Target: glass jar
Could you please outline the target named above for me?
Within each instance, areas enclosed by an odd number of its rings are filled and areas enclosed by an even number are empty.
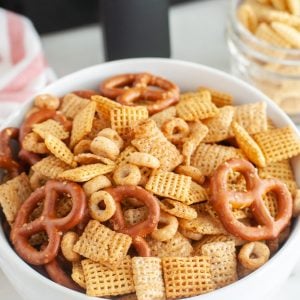
[[[239,6],[244,1],[240,0],[231,0],[231,6],[228,21],[227,36],[227,40],[230,53],[230,58],[231,72],[236,76],[246,81],[261,90],[280,106],[296,123],[300,123],[300,49],[295,49],[279,48],[259,39],[242,25],[238,19],[237,14],[237,10]]]

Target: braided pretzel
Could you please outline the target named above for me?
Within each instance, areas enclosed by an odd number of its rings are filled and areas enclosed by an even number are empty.
[[[112,219],[114,230],[131,236],[133,240],[133,244],[140,256],[150,256],[150,249],[144,238],[147,234],[152,233],[155,228],[156,228],[159,221],[160,213],[160,208],[157,199],[151,194],[142,188],[137,186],[117,186],[119,187],[109,188],[105,189],[114,199],[116,203],[116,211]],[[135,198],[144,203],[147,207],[149,211],[147,219],[142,222],[136,224],[128,227],[126,225],[121,206],[121,202],[125,199],[131,197]]]
[[[276,179],[269,179],[263,180],[258,177],[257,171],[251,163],[245,160],[239,159],[231,159],[218,167],[210,181],[210,186],[211,196],[210,200],[222,223],[228,232],[245,240],[256,241],[266,239],[275,239],[279,234],[288,224],[292,215],[292,198],[285,184]],[[247,192],[241,192],[229,191],[227,184],[228,175],[231,170],[239,172],[245,177],[246,182]],[[248,226],[238,221],[234,216],[232,212],[232,208],[244,208],[249,207],[254,217],[258,224],[256,227]],[[271,216],[269,211],[265,205],[262,196],[271,191],[276,194],[278,203],[278,213],[275,219]]]
[[[11,178],[15,177],[19,175],[21,171],[21,166],[13,159],[13,155],[10,143],[13,139],[17,140],[19,132],[20,131],[16,128],[4,128],[0,133],[0,168],[2,168],[6,170],[8,174],[8,177]]]
[[[140,73],[138,74],[124,74],[112,77],[104,81],[100,86],[100,90],[103,95],[112,99],[116,99],[119,103],[130,106],[133,106],[135,102],[142,103],[146,101],[147,102],[146,106],[150,114],[153,114],[162,110],[179,101],[179,88],[173,83],[163,78],[147,73]],[[155,87],[155,89],[151,89],[150,86]]]
[[[33,192],[25,202],[21,206],[14,223],[11,233],[11,240],[17,253],[27,262],[34,265],[40,265],[48,263],[56,257],[60,246],[61,237],[61,233],[70,229],[77,225],[82,219],[84,215],[86,206],[86,199],[85,194],[82,189],[78,184],[70,182],[62,182],[51,180],[49,180],[44,187],[42,187]],[[71,195],[73,205],[71,211],[64,218],[56,218],[56,209],[55,205],[59,194],[63,193],[67,193]],[[49,241],[46,247],[42,250],[38,251],[31,246],[28,241],[28,238],[34,234],[43,230],[47,232]],[[28,223],[29,217],[33,210],[40,201],[44,200],[44,207],[41,216],[33,221]]]

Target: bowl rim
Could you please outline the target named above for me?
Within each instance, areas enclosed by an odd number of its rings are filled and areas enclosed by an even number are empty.
[[[104,66],[110,66],[133,63],[157,63],[166,65],[171,65],[175,64],[179,66],[194,68],[210,74],[214,76],[224,77],[228,80],[234,82],[235,85],[239,85],[244,89],[248,90],[257,95],[260,99],[279,113],[282,120],[287,124],[292,127],[298,136],[300,137],[299,131],[296,126],[286,114],[271,100],[259,90],[238,78],[237,78],[230,74],[220,70],[193,62],[181,60],[165,58],[155,58],[148,57],[144,58],[137,58],[123,59],[99,64],[82,69],[60,78],[36,94],[44,93],[56,88],[55,86],[71,80],[86,73],[92,72]],[[3,238],[0,234],[0,266],[4,265],[2,260],[10,261],[10,266],[17,266],[23,269],[26,276],[30,276],[33,280],[37,280],[51,287],[68,296],[81,296],[82,300],[87,299],[104,299],[92,297],[86,295],[64,287],[54,282],[41,274],[32,268],[23,260],[15,252],[6,238],[1,225],[0,226],[0,230],[3,234]],[[300,231],[300,220],[299,218],[294,222],[292,230],[288,239],[276,254],[264,265],[252,273],[241,279],[229,285],[206,294],[190,297],[185,299],[196,299],[200,296],[205,296],[210,299],[209,295],[216,296],[222,296],[222,291],[230,289],[236,286],[250,282],[253,278],[265,273],[269,266],[279,260],[283,256],[284,256],[287,249],[289,249],[298,242],[300,243],[300,233],[297,238],[296,231]],[[1,129],[9,125],[19,114],[24,115],[24,108],[32,102],[34,97],[32,97],[24,102],[15,113],[11,114],[0,126]],[[300,252],[297,256],[300,257]]]

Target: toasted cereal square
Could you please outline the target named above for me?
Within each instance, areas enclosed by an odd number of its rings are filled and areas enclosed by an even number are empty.
[[[60,109],[60,110],[64,116],[65,115],[67,118],[74,119],[75,115],[81,111],[83,109],[89,104],[90,100],[86,99],[85,99],[74,94],[70,93],[70,94],[65,95],[62,101],[62,103]]]
[[[69,132],[65,130],[63,126],[59,123],[51,119],[41,123],[35,124],[32,127],[32,131],[38,134],[41,138],[45,139],[47,134],[51,134],[61,140],[63,140],[69,137]]]
[[[115,165],[109,164],[111,165],[100,164],[102,163],[98,163],[94,164],[85,165],[72,169],[66,170],[57,176],[58,179],[74,181],[75,182],[85,182],[99,175],[102,175],[107,174],[111,172],[115,169]]]
[[[191,220],[197,217],[197,211],[192,207],[181,202],[166,198],[159,202],[161,211],[164,211],[179,218],[190,220]]]
[[[157,195],[177,200],[185,203],[188,198],[188,195],[191,184],[191,177],[170,172],[164,171],[160,169],[153,171],[145,187],[145,189],[152,192]]]
[[[162,258],[162,262],[165,285],[166,293],[167,298],[176,298],[187,297],[191,296],[200,295],[208,292],[214,290],[214,284],[212,280],[211,265],[211,261],[209,257],[205,256],[195,256],[193,257],[166,257]]]
[[[300,152],[300,139],[296,135],[294,131],[291,127],[288,126],[283,128],[278,128],[264,132],[258,133],[254,135],[254,139],[262,150],[265,156],[267,163],[268,164],[280,161],[286,159],[290,158],[299,154]]]
[[[48,149],[54,156],[70,166],[74,167],[78,164],[74,161],[74,156],[70,149],[68,148],[66,144],[52,134],[47,134],[45,137],[45,144]]]
[[[11,226],[15,219],[21,205],[30,195],[32,191],[29,180],[26,174],[22,172],[22,174],[0,185],[0,204],[2,208],[7,221]]]
[[[181,98],[179,103],[176,106],[177,115],[186,121],[192,121],[205,119],[216,116],[219,112],[218,108],[215,105],[211,100],[211,95],[208,91],[205,91],[194,94],[189,97]]]
[[[96,107],[97,112],[102,116],[107,119],[110,119],[110,116],[111,112],[113,109],[122,107],[122,105],[117,102],[103,96],[97,95],[95,95],[91,97],[92,100],[96,102],[97,106]]]
[[[137,123],[148,118],[148,111],[146,107],[144,106],[120,106],[122,107],[114,108],[110,113],[111,127],[115,130],[121,135],[125,135],[129,133],[134,127]]]
[[[163,277],[162,272],[161,259],[158,257],[132,257],[133,278],[137,297],[138,300],[165,300],[165,291]]]
[[[92,260],[96,262],[100,262],[108,266],[114,267],[120,263],[126,256],[132,241],[131,237],[127,235],[113,231],[103,225],[99,222],[95,220],[91,220],[85,228],[84,232],[74,246],[73,250],[83,256]]]
[[[86,283],[84,274],[83,269],[81,263],[82,262],[73,262],[72,265],[72,272],[71,277],[78,285],[84,289],[86,289]]]
[[[271,216],[275,219],[277,215],[278,211],[278,207],[277,198],[275,194],[271,192],[268,193],[262,196],[262,198],[265,205],[269,211]]]
[[[202,254],[211,258],[211,267],[212,279],[215,284],[216,288],[220,288],[225,286],[236,281],[237,281],[237,265],[235,245],[234,241],[229,241],[225,242],[215,242],[202,245]]]
[[[125,164],[129,163],[129,158],[131,155],[133,153],[137,151],[137,149],[131,145],[129,145],[120,153],[115,162],[117,166],[122,165],[120,164]]]
[[[253,103],[241,105],[235,107],[235,115],[234,113],[233,121],[237,122],[240,125],[250,134],[254,134],[260,132],[267,131],[268,126],[266,108],[266,103],[264,102],[255,102],[257,103]]]
[[[208,143],[217,142],[224,140],[230,137],[231,122],[232,122],[235,110],[234,107],[230,106],[225,106],[219,109],[219,114],[216,116],[202,121],[204,125],[206,125],[208,129],[208,132],[203,140],[204,143]]]
[[[229,106],[231,106],[233,102],[233,98],[232,95],[216,90],[212,88],[204,87],[199,87],[198,90],[198,92],[207,91],[211,94],[211,99],[214,104],[218,107]]]
[[[149,119],[142,122],[134,129],[134,138],[131,142],[132,145],[138,149],[138,151],[148,153],[156,157],[160,162],[160,168],[167,171],[170,171],[176,168],[182,161],[182,157],[178,149],[171,143],[167,139],[156,125],[155,121]]]
[[[207,200],[208,200],[208,196],[206,190],[200,185],[192,181],[190,187],[187,198],[186,197],[185,204],[189,205]]]
[[[240,149],[232,147],[215,144],[205,144],[201,143],[197,148],[191,158],[191,165],[195,167],[199,168],[203,175],[207,176],[211,176],[212,174],[219,165],[232,158],[244,158],[244,156]]]
[[[239,239],[230,235],[218,234],[220,235],[204,235],[202,239],[198,241],[193,244],[193,255],[195,256],[202,255],[202,246],[207,244],[221,242],[235,241],[235,239]],[[236,242],[235,245],[237,246]]]
[[[166,241],[158,241],[154,239],[150,238],[147,238],[147,242],[151,250],[151,256],[164,257],[174,256],[179,257],[185,257],[190,256],[193,250],[193,248],[189,240],[182,235],[178,231],[172,238]]]
[[[285,181],[288,180],[294,181],[295,179],[294,178],[293,171],[290,164],[289,160],[281,160],[283,161],[279,161],[269,164],[262,168],[258,168],[258,173],[261,178],[277,178]]]
[[[180,219],[179,222],[179,226],[187,230],[189,230],[197,233],[210,235],[221,234],[226,234],[226,231],[219,220],[219,219],[213,217],[207,214],[203,213],[198,213],[198,214],[197,218],[190,220]]]
[[[59,159],[52,155],[51,155],[44,158],[32,166],[32,170],[41,174],[46,177],[47,177],[51,179],[55,179],[59,176],[58,175],[67,170],[71,168],[70,166]]]
[[[266,160],[262,151],[255,141],[243,127],[236,122],[233,122],[232,125],[233,132],[236,140],[240,148],[245,154],[249,160],[257,166],[262,167],[266,166]]]
[[[135,291],[133,279],[132,268],[132,262],[129,256],[123,258],[117,266],[113,270],[108,268],[100,263],[88,259],[81,261],[86,282],[86,292],[88,296],[100,297],[105,296],[116,296],[131,293]]]
[[[86,106],[76,114],[74,118],[73,123],[70,142],[70,147],[72,148],[82,139],[88,134],[91,132],[96,108],[96,104],[94,101],[90,101],[88,105]]]
[[[124,219],[127,225],[134,225],[143,221],[147,218],[148,214],[148,209],[146,206],[142,206],[142,207],[135,208],[131,208],[124,211]]]
[[[176,117],[176,108],[174,105],[163,110],[162,111],[152,115],[150,118],[156,122],[158,128],[162,128],[161,127],[163,124],[165,122],[175,117]]]

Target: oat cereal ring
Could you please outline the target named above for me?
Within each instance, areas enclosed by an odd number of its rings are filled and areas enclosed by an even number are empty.
[[[75,232],[71,231],[69,231],[63,235],[61,243],[61,250],[63,255],[68,261],[72,262],[76,262],[80,261],[80,255],[74,251],[73,252],[73,248],[75,244],[78,240],[79,239],[79,235]]]
[[[191,231],[192,230],[188,230],[184,228],[180,227],[179,230],[180,233],[185,237],[192,240],[198,241],[202,239],[203,238],[203,234]]]
[[[158,225],[159,223],[166,225],[164,226],[156,229],[151,233],[151,237],[159,241],[165,241],[170,239],[176,234],[178,227],[178,222],[177,218],[169,214],[162,211],[161,210],[159,221]]]
[[[205,177],[202,173],[200,169],[196,167],[185,165],[181,165],[176,168],[176,173],[184,175],[189,176],[193,179],[192,180],[199,184],[201,184],[205,181]]]
[[[98,137],[94,138],[92,142],[91,141],[90,149],[94,154],[108,158],[112,160],[116,159],[120,152],[119,148],[115,142],[103,136],[96,136]]]
[[[47,94],[42,94],[35,97],[34,102],[35,107],[42,109],[57,110],[60,104],[60,102],[59,98],[53,95]]]
[[[246,268],[252,270],[254,270],[258,268],[268,261],[268,260],[270,256],[270,251],[268,247],[264,243],[260,242],[251,242],[242,246],[242,247],[238,255],[239,262]]]
[[[88,202],[88,206],[89,208],[90,214],[94,219],[99,221],[100,222],[104,222],[108,220],[115,214],[116,210],[116,206],[115,202],[113,198],[108,192],[104,191],[99,191],[92,194]],[[103,200],[105,207],[105,209],[101,209],[100,210],[99,205]]]
[[[100,175],[95,177],[83,184],[83,188],[87,196],[89,196],[98,191],[108,187],[112,186],[111,182],[107,177],[103,175]]]
[[[73,150],[74,155],[77,155],[82,153],[86,153],[90,152],[90,146],[92,141],[90,140],[82,139],[84,140],[82,140],[76,144],[76,145]]]
[[[23,145],[24,150],[31,152],[40,154],[44,154],[49,153],[49,151],[41,138],[38,134],[34,132],[29,132],[31,133],[26,134],[23,140],[22,147]]]
[[[113,175],[114,182],[118,185],[138,185],[141,179],[141,173],[139,169],[136,165],[130,164],[123,164],[118,167],[115,171]]]
[[[115,142],[119,149],[122,149],[124,145],[124,141],[123,140],[117,132],[116,130],[110,128],[106,128],[102,130],[96,135],[98,136],[102,136],[107,138]]]
[[[182,143],[184,138],[186,138],[189,133],[189,126],[183,119],[179,118],[173,118],[163,123],[161,129],[163,133],[166,137],[169,140],[173,143],[177,144],[178,143]]]
[[[150,154],[141,152],[135,152],[131,153],[128,159],[128,162],[135,165],[142,167],[153,168],[151,169],[156,169],[160,167],[160,161],[154,156]]]

